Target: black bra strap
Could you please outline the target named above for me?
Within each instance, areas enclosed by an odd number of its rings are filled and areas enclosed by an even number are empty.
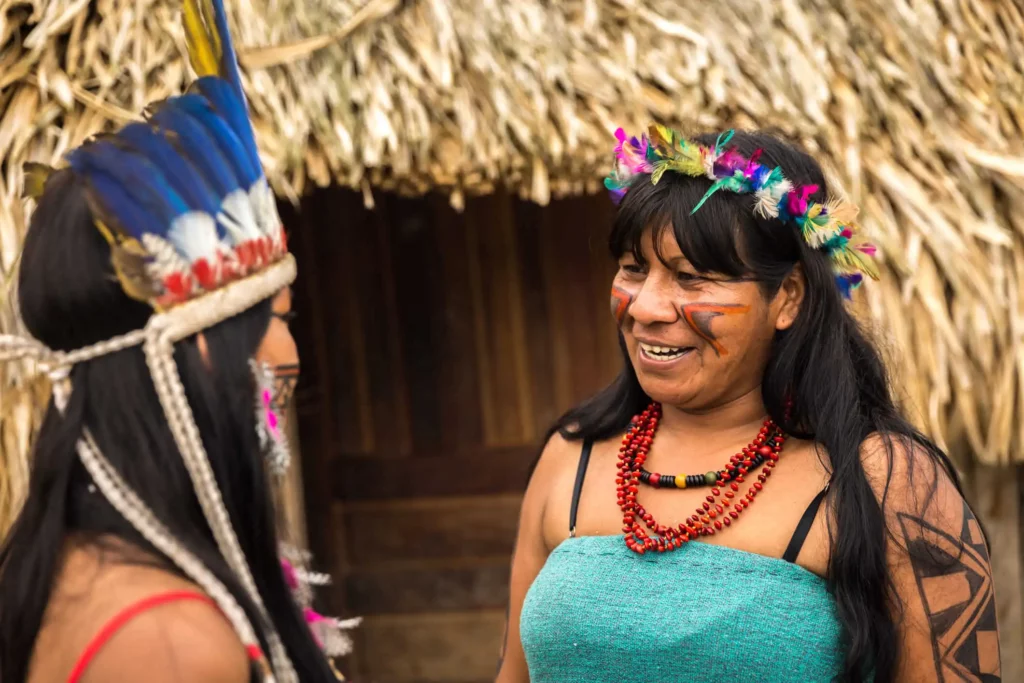
[[[569,520],[570,532],[570,537],[575,537],[576,527],[577,510],[592,447],[593,443],[590,439],[583,442],[572,497]]]
[[[815,518],[821,503],[828,491],[829,487],[827,484],[824,489],[818,493],[808,506],[799,522],[795,531],[784,554],[782,559],[791,563],[795,563],[797,559]]]

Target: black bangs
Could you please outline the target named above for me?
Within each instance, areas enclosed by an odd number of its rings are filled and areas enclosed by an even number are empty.
[[[641,248],[643,236],[647,229],[651,228],[655,252],[660,260],[666,261],[660,249],[663,231],[671,227],[681,252],[698,272],[719,274],[731,277],[748,276],[753,271],[740,255],[748,252],[747,245],[740,243],[744,234],[749,234],[752,222],[750,198],[719,191],[708,198],[696,213],[690,213],[711,186],[710,180],[684,176],[670,172],[664,174],[657,185],[652,184],[649,176],[641,176],[623,197],[608,243],[613,256],[617,259],[628,250],[642,265],[645,261]]]

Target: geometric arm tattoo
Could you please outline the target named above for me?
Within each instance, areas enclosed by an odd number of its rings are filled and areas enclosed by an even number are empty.
[[[1001,680],[995,597],[988,553],[981,528],[965,501],[963,525],[959,539],[919,518],[902,512],[897,515],[908,548],[917,586],[921,596],[931,633],[934,661],[939,681],[946,683],[964,681],[984,683],[994,683]]]

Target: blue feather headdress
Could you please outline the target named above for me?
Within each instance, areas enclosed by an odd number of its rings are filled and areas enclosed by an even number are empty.
[[[190,60],[199,77],[187,94],[165,100],[154,107],[146,123],[132,123],[117,133],[96,138],[68,154],[69,166],[86,182],[88,203],[99,228],[111,244],[114,269],[128,295],[150,303],[158,310],[165,310],[255,272],[281,259],[287,252],[284,232],[276,208],[274,197],[261,166],[222,0],[185,0],[184,17]]]

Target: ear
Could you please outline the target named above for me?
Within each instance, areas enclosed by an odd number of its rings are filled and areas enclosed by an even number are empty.
[[[205,336],[201,331],[196,336],[196,342],[197,348],[204,363],[209,370],[210,365],[210,361],[208,345]]]
[[[792,326],[798,316],[806,291],[806,281],[803,271],[802,264],[797,263],[783,281],[772,304],[772,308],[775,309],[775,329],[784,330]]]

